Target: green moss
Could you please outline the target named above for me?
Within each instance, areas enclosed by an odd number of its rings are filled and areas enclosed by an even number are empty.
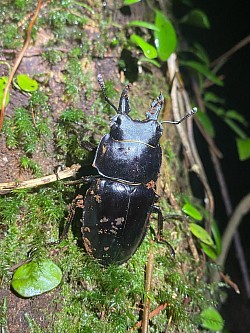
[[[18,27],[14,24],[7,24],[9,25],[5,25],[2,27],[3,29],[2,39],[3,47],[9,49],[21,48],[20,34],[18,30]]]
[[[0,18],[1,26],[1,37],[2,47],[8,49],[12,49],[21,48],[23,44],[23,40],[25,37],[25,33],[24,29],[18,27],[18,23],[23,21],[23,20],[27,15],[28,13],[32,13],[35,9],[33,0],[17,0],[13,1],[2,1],[1,4]]]
[[[55,50],[49,50],[47,51],[42,53],[43,58],[47,60],[51,65],[55,65],[61,61],[63,56],[62,52]]]
[[[60,182],[55,184],[49,189],[41,188],[34,193],[30,193],[26,190],[19,190],[15,195],[3,197],[0,198],[0,213],[1,223],[6,226],[6,231],[0,243],[1,262],[0,269],[1,275],[6,274],[6,267],[9,267],[13,264],[25,259],[26,254],[31,247],[43,248],[45,243],[50,241],[54,241],[58,239],[58,224],[64,216],[66,208],[63,198],[63,192]]]
[[[20,158],[20,166],[25,169],[30,169],[37,176],[41,176],[41,169],[38,164],[31,159],[32,155],[40,146],[45,152],[48,141],[51,137],[51,131],[48,125],[49,123],[50,109],[47,103],[47,97],[39,91],[37,91],[32,94],[27,108],[21,107],[14,109],[14,115],[10,118],[6,118],[4,122],[3,131],[6,137],[6,143],[8,148],[19,148],[27,155]]]
[[[30,169],[36,177],[38,177],[42,175],[42,171],[40,166],[34,161],[26,156],[24,156],[20,158],[20,166],[24,169]]]

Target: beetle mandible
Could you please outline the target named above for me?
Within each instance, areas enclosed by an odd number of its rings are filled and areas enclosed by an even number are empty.
[[[98,259],[102,265],[108,265],[112,263],[121,264],[127,261],[136,251],[142,242],[149,226],[149,218],[151,213],[156,212],[158,216],[158,236],[161,236],[163,227],[163,218],[160,208],[154,204],[158,196],[155,191],[155,184],[159,174],[162,158],[162,153],[159,141],[163,131],[162,123],[178,124],[196,112],[196,107],[178,121],[166,121],[158,122],[158,117],[165,99],[161,93],[152,103],[144,121],[130,119],[130,107],[128,93],[130,86],[126,86],[122,91],[118,108],[109,100],[105,92],[105,87],[102,75],[98,74],[98,81],[106,100],[117,113],[111,120],[110,127],[110,133],[105,135],[98,145],[93,165],[99,173],[98,177],[92,177],[88,178],[90,186],[85,195],[83,206],[83,223],[82,232],[84,244],[88,254]]]

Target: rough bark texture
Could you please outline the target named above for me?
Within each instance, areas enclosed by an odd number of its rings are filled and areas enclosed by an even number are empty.
[[[198,332],[198,323],[194,314],[212,302],[206,295],[208,287],[203,279],[205,261],[193,255],[198,252],[187,230],[186,220],[181,217],[182,193],[190,194],[186,168],[175,128],[170,126],[162,142],[164,154],[162,171],[158,184],[158,191],[161,196],[160,204],[165,213],[180,213],[180,220],[171,220],[166,229],[166,237],[176,250],[176,260],[171,259],[167,246],[152,244],[153,234],[149,235],[136,255],[126,265],[104,269],[88,257],[82,248],[79,223],[72,227],[70,239],[57,247],[45,248],[44,243],[58,239],[58,231],[67,215],[67,206],[74,197],[74,189],[65,188],[60,182],[24,192],[2,196],[0,209],[1,275],[0,303],[1,307],[1,323],[6,332],[127,332],[142,319],[142,303],[148,303],[144,297],[144,268],[148,250],[156,252],[151,288],[151,311],[155,310],[154,316],[150,321],[150,332]],[[126,80],[133,80],[130,98],[136,117],[143,118],[152,100],[162,91],[166,100],[163,118],[168,120],[171,116],[168,100],[167,78],[163,75],[163,71],[149,64],[138,69],[137,61],[140,51],[129,44],[127,39],[129,31],[124,25],[132,20],[149,20],[152,13],[143,3],[121,9],[117,1],[109,1],[105,10],[100,1],[74,2],[48,1],[43,3],[33,36],[32,42],[19,67],[17,73],[27,74],[39,82],[39,91],[31,94],[17,89],[12,85],[4,122],[4,130],[0,137],[0,182],[26,180],[53,173],[58,164],[83,163],[83,174],[92,173],[91,164],[92,154],[88,152],[97,144],[103,134],[108,131],[109,121],[113,111],[105,105],[96,80],[97,74],[101,72],[107,84],[107,92],[116,106],[120,92]],[[38,247],[39,256],[49,256],[63,269],[63,281],[60,287],[53,291],[30,299],[21,299],[10,289],[11,267],[26,258],[26,254],[33,246]],[[1,59],[12,66],[25,37],[25,30],[36,5],[34,1],[10,5],[7,1],[3,8],[6,14],[1,16],[3,35]],[[8,76],[7,67],[3,62],[0,66],[1,74]]]

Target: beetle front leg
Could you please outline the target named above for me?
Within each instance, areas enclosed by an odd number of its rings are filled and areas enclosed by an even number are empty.
[[[163,237],[163,217],[162,212],[159,206],[153,205],[152,207],[152,211],[153,213],[157,213],[158,217],[158,228],[156,237],[158,242],[163,243],[167,245],[170,251],[171,256],[174,257],[175,257],[175,252],[173,248],[170,243],[166,241]]]

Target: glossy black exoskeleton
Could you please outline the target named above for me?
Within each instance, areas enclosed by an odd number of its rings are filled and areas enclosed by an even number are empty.
[[[129,117],[130,107],[128,96],[129,86],[125,87],[121,95],[118,109],[106,97],[104,85],[101,75],[98,75],[98,80],[107,102],[116,110],[117,114],[112,119],[110,125],[110,133],[105,135],[101,140],[98,146],[93,165],[97,169],[100,176],[96,178],[89,178],[90,186],[84,198],[82,231],[84,244],[88,254],[100,260],[100,264],[107,265],[112,263],[121,264],[127,261],[136,251],[145,237],[149,224],[149,217],[152,212],[158,212],[158,235],[161,236],[163,220],[161,211],[155,204],[156,199],[155,186],[159,173],[162,159],[162,152],[159,143],[163,128],[157,120],[164,101],[162,94],[154,100],[144,121],[134,120]],[[195,108],[178,122],[165,121],[169,123],[178,124],[196,111]]]

